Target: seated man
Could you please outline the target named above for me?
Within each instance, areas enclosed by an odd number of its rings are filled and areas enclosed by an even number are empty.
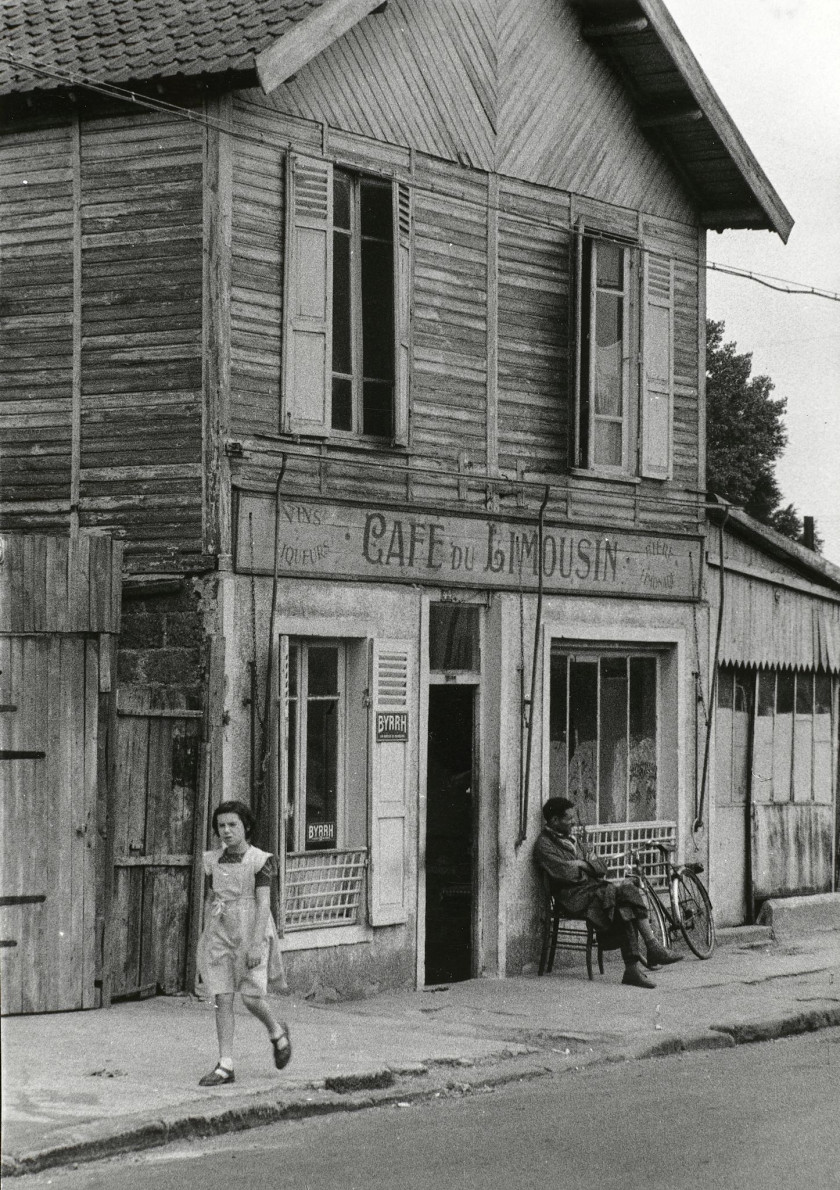
[[[638,934],[644,939],[649,966],[661,966],[679,961],[683,956],[668,949],[655,939],[648,920],[648,912],[644,897],[636,885],[629,881],[608,882],[606,865],[587,848],[579,845],[575,838],[576,817],[574,804],[567,799],[554,797],[543,805],[545,826],[534,846],[534,861],[546,873],[563,912],[570,918],[588,920],[594,927],[605,945],[619,945],[625,966],[622,983],[642,988],[655,988],[654,984],[639,967],[640,956]]]

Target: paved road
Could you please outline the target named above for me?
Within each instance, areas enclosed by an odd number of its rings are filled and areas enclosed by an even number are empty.
[[[722,1190],[837,1190],[840,1186],[840,1028],[810,1035],[723,1051],[601,1067],[549,1079],[402,1108],[396,1107],[284,1124],[62,1172],[50,1171],[9,1182],[21,1190],[50,1185],[55,1190],[162,1190],[259,1190],[282,1187],[304,1190],[507,1190],[545,1186],[546,1190],[697,1190],[698,1186]]]

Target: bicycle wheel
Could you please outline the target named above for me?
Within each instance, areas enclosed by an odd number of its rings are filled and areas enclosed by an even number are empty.
[[[638,886],[644,897],[648,907],[649,921],[655,940],[665,948],[670,948],[670,934],[662,907],[654,889],[646,879],[641,879]]]
[[[705,959],[711,957],[715,944],[715,929],[711,902],[704,886],[695,873],[689,870],[682,870],[677,875],[677,904],[679,912],[678,923],[681,931],[689,947],[698,958]]]

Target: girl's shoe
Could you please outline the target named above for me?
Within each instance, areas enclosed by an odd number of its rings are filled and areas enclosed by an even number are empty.
[[[282,1070],[289,1062],[292,1056],[292,1049],[289,1031],[287,1025],[283,1025],[283,1031],[276,1039],[272,1039],[274,1062],[277,1069]]]
[[[235,1083],[235,1074],[233,1070],[217,1065],[213,1070],[199,1080],[198,1086],[211,1087]]]

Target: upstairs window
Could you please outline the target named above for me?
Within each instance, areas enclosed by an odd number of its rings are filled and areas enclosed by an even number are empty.
[[[671,475],[673,400],[673,266],[671,260],[615,239],[587,234],[579,227],[577,240],[575,419],[574,459],[576,467],[606,475],[633,476],[666,479]]]
[[[286,432],[317,436],[349,436],[406,446],[408,423],[408,325],[410,270],[410,193],[398,182],[342,170],[323,160],[292,155],[289,168],[282,428]]]

